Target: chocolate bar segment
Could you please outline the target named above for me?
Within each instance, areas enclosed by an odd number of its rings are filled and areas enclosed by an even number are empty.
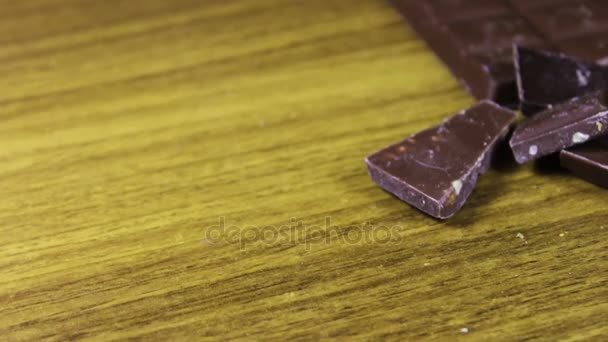
[[[402,141],[387,147],[369,156],[365,160],[371,177],[379,186],[420,210],[434,217],[444,219],[451,216],[462,207],[472,191],[479,175],[487,170],[496,146],[505,136],[516,117],[515,113],[489,101],[483,101],[446,119],[438,126],[414,134]]]
[[[479,0],[475,1],[461,0],[446,1],[390,0],[394,5],[406,18],[413,28],[426,42],[472,95],[479,99],[490,99],[503,105],[516,106],[518,100],[514,76],[511,47],[514,41],[527,46],[547,47],[544,38],[533,30],[524,18],[515,12],[508,1]]]
[[[560,152],[560,164],[579,177],[602,187],[608,188],[608,136],[589,142]]]
[[[429,0],[389,0],[408,21],[416,32],[421,36],[473,96],[479,99],[491,99],[503,105],[514,106],[518,103],[517,91],[512,60],[512,44],[549,50],[558,50],[590,61],[601,60],[608,64],[608,1],[599,0]]]
[[[608,10],[605,0],[552,0],[535,7],[520,7],[520,11],[535,27],[540,32],[551,40],[556,42],[579,37],[598,32],[605,32],[608,28]]]
[[[522,112],[526,115],[530,115],[545,109],[550,105],[556,104],[578,96],[604,88],[608,85],[608,67],[586,61],[560,53],[537,50],[516,46],[514,50],[514,62],[520,102]]]
[[[516,127],[510,140],[510,145],[517,162],[522,163],[554,153],[566,148],[580,144],[608,133],[608,91],[600,90],[580,97],[574,98],[551,107],[523,121]]]

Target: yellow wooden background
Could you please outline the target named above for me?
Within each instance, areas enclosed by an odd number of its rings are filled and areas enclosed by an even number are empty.
[[[3,340],[102,340],[136,338],[147,340],[234,338],[268,340],[351,338],[410,340],[494,340],[531,339],[600,340],[608,338],[607,191],[561,172],[507,163],[483,176],[467,204],[453,219],[443,222],[425,216],[376,187],[368,177],[362,157],[473,103],[472,99],[384,0],[304,0],[137,0],[0,0],[0,334]]]

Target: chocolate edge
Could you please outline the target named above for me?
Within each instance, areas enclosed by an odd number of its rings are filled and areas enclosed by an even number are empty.
[[[602,178],[601,175],[597,175],[602,171],[591,167],[590,163],[594,163],[594,161],[590,160],[571,151],[567,150],[561,150],[559,155],[560,165],[564,168],[568,170],[574,175],[581,179],[604,188],[608,188],[608,181],[606,177]],[[601,168],[604,169],[608,174],[608,169]]]
[[[488,70],[484,69],[481,65],[477,66],[466,58],[458,53],[459,49],[458,45],[451,40],[441,39],[438,32],[442,30],[438,24],[424,20],[424,18],[431,19],[422,12],[420,6],[412,6],[406,1],[392,0],[388,0],[401,14],[406,20],[406,21],[415,32],[457,79],[460,84],[464,86],[469,93],[479,100],[493,100],[496,95],[498,86],[490,75]],[[450,33],[442,32],[443,36]],[[466,79],[474,81],[468,83]]]

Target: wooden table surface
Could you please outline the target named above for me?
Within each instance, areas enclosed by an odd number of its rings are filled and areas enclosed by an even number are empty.
[[[450,340],[606,340],[608,336],[608,206],[607,191],[561,172],[531,165],[516,166],[507,161],[482,177],[464,209],[445,223],[425,216],[372,184],[362,159],[367,154],[429,126],[474,101],[384,0],[236,0],[105,0],[0,0],[0,335],[3,340],[187,340],[214,339],[299,340],[335,339]]]

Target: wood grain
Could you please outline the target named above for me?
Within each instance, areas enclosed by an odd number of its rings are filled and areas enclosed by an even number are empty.
[[[194,1],[0,0],[0,269],[0,335],[7,340],[183,340],[216,339],[296,340],[341,339],[434,340],[606,340],[608,315],[608,211],[606,191],[564,173],[530,165],[519,167],[507,162],[483,176],[465,208],[452,219],[443,223],[425,216],[376,187],[367,176],[363,156],[432,124],[473,102],[442,65],[384,1],[289,0]]]

